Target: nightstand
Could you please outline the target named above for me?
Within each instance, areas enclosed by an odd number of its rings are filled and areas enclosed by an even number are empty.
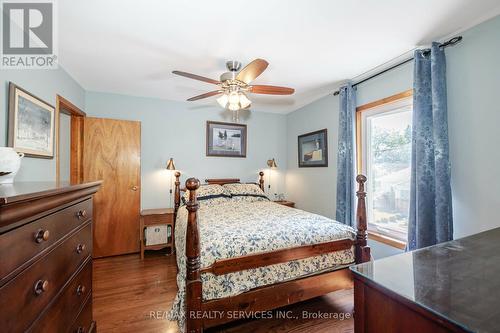
[[[174,232],[175,228],[174,213],[174,208],[168,208],[164,209],[149,209],[141,211],[140,226],[140,249],[141,259],[144,259],[144,250],[158,250],[166,248],[170,248],[170,254],[175,253],[174,240]]]
[[[293,208],[295,208],[295,203],[290,201],[284,200],[275,200],[277,201],[272,201],[274,202],[278,204],[279,204]]]

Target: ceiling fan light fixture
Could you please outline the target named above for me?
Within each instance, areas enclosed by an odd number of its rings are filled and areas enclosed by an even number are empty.
[[[227,92],[216,99],[218,103],[221,107],[225,108],[231,111],[237,111],[241,109],[245,109],[251,105],[251,102],[245,94],[241,92],[237,91],[233,91],[229,93]]]
[[[251,105],[251,102],[244,93],[241,93],[240,96],[239,101],[242,109],[244,109]]]
[[[233,91],[229,94],[228,99],[229,103],[232,104],[239,104],[240,100],[240,96],[238,92],[237,91]]]
[[[229,99],[226,93],[225,93],[220,96],[220,97],[216,99],[218,103],[222,108],[226,108],[228,104]]]
[[[228,108],[231,111],[237,111],[241,108],[240,107],[239,103],[229,103]]]
[[[256,94],[275,95],[291,95],[296,91],[292,88],[268,85],[250,85],[250,83],[263,73],[270,64],[263,59],[256,59],[240,70],[242,64],[234,60],[226,63],[229,72],[223,73],[220,78],[220,82],[203,76],[175,70],[171,73],[199,81],[213,84],[219,86],[219,89],[195,96],[186,100],[189,101],[194,101],[218,95],[222,95],[217,100],[218,104],[223,108],[233,111],[237,111],[241,109],[248,109],[252,103],[247,96],[248,93]]]

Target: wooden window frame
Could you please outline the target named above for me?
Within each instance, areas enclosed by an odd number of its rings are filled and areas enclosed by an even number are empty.
[[[363,170],[362,145],[362,114],[364,112],[383,105],[393,103],[413,96],[413,88],[400,93],[372,102],[360,106],[356,108],[356,158],[357,170]],[[399,249],[406,249],[406,243],[397,239],[368,230],[368,238]]]

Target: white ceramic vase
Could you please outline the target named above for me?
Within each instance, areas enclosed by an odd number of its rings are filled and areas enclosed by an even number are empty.
[[[17,153],[13,148],[7,147],[0,147],[0,184],[9,184],[13,183],[14,179],[21,165],[21,160],[25,155],[22,153]]]

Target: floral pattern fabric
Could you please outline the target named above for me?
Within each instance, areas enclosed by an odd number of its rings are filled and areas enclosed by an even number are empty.
[[[355,132],[356,92],[350,83],[349,83],[339,89],[339,103],[340,101],[339,112],[338,147],[337,156],[337,181],[336,204],[336,220],[354,227],[356,225],[355,220],[355,166],[354,162],[355,158]]]
[[[201,268],[209,267],[217,260],[271,251],[344,239],[355,239],[355,231],[350,227],[322,216],[291,208],[268,201],[247,202],[230,199],[226,203],[211,205],[201,205],[198,211],[198,225],[200,237]],[[201,274],[203,300],[217,299],[236,295],[258,287],[273,284],[344,267],[354,262],[354,252],[352,248],[314,257],[216,276],[210,273]],[[187,223],[187,211],[184,206],[179,209],[176,223],[175,234],[176,252],[179,271],[177,277],[178,292],[169,317],[173,320],[178,320],[181,330],[184,325],[184,308],[186,267],[185,242]]]
[[[407,251],[433,245],[453,239],[453,217],[451,183],[451,169],[449,155],[446,74],[446,60],[444,48],[441,48],[439,43],[434,42],[430,50],[415,50],[412,137],[411,177],[410,202]]]
[[[232,184],[226,184],[222,186],[231,194],[233,201],[244,201],[248,202],[263,201],[268,201],[269,199],[259,186],[255,184],[245,184],[236,183]]]
[[[198,201],[199,201],[200,205],[212,205],[227,202],[231,197],[231,195],[227,189],[220,185],[214,184],[208,185],[201,185],[196,192],[196,196]],[[189,201],[189,191],[185,191],[182,197],[183,204]]]

